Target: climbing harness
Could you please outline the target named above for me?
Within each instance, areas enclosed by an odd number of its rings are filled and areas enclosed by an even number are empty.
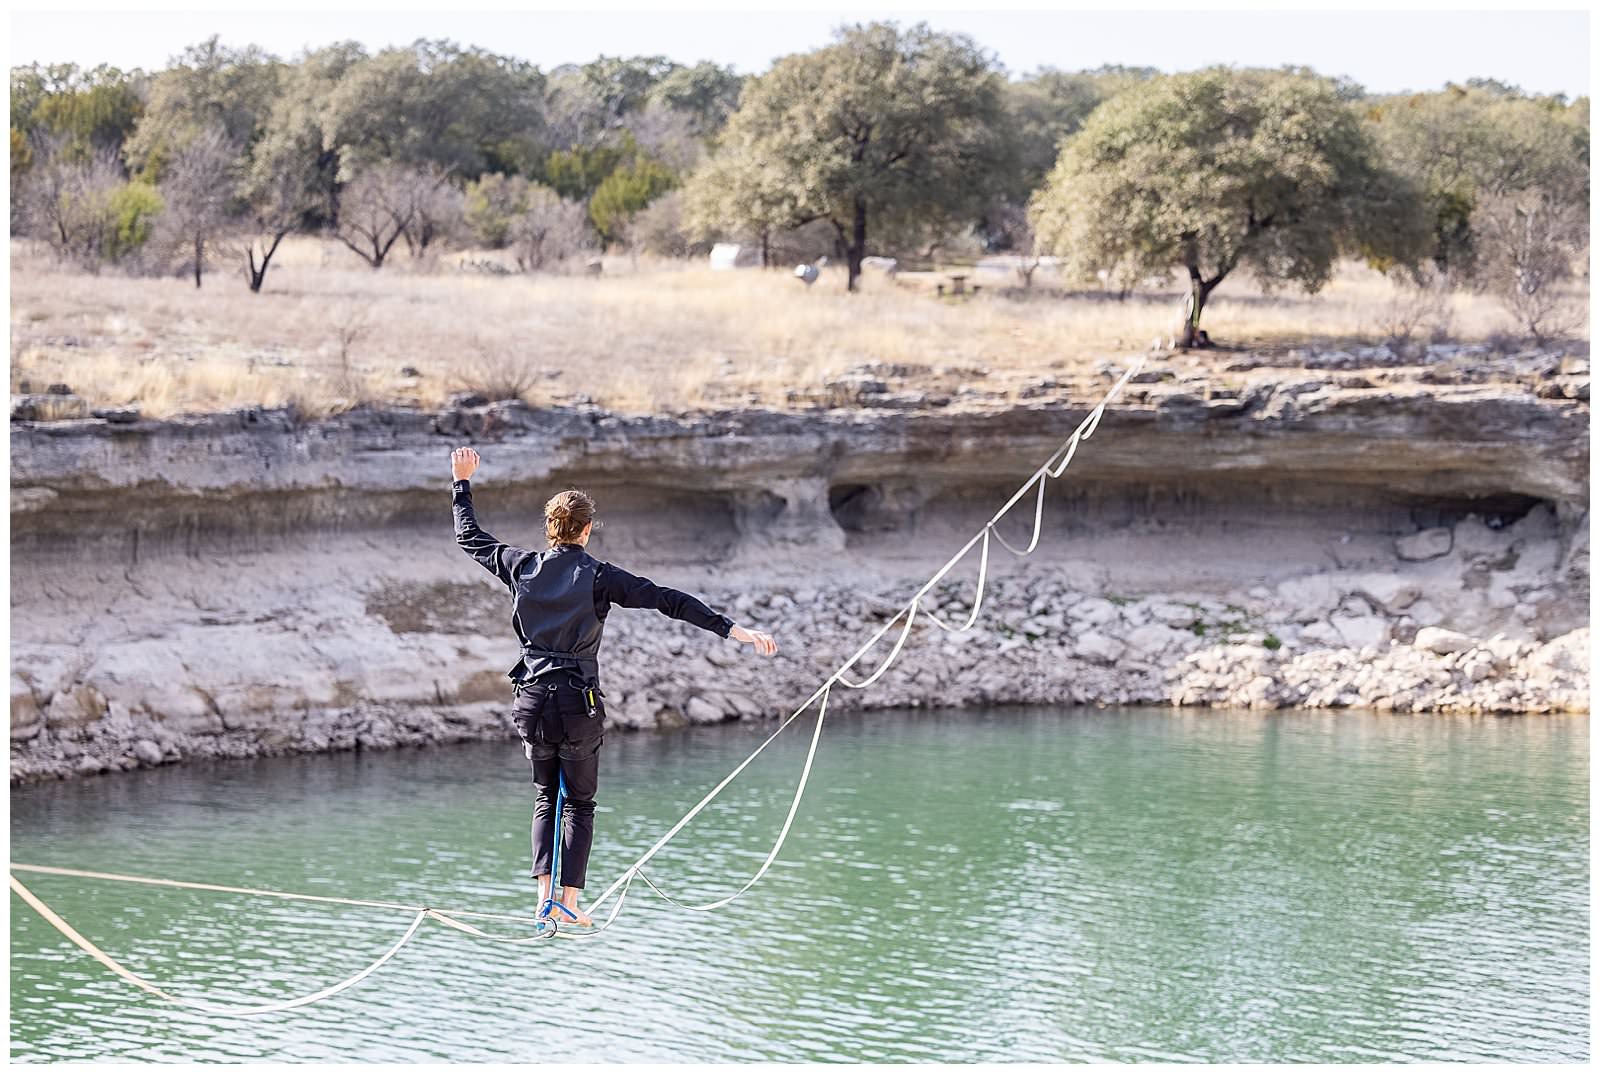
[[[565,798],[564,777],[559,777],[550,891],[536,917],[468,911],[448,911],[399,903],[282,892],[33,865],[11,864],[10,887],[61,934],[122,979],[159,998],[187,1008],[215,1014],[254,1015],[288,1010],[328,998],[357,984],[388,962],[416,935],[423,921],[431,919],[476,938],[514,945],[535,943],[554,938],[588,940],[600,935],[616,921],[635,878],[673,906],[694,911],[712,911],[733,902],[753,887],[772,866],[786,841],[808,782],[833,686],[864,690],[879,680],[899,656],[919,614],[944,631],[958,634],[970,630],[977,622],[986,589],[991,536],[1017,557],[1026,557],[1036,549],[1041,535],[1046,483],[1063,475],[1081,444],[1094,433],[1108,405],[1145,363],[1140,355],[1060,447],[1049,456],[986,523],[807,698],[763,742],[633,862],[586,909],[592,919],[606,903],[615,900],[604,922],[577,934],[559,932],[557,912],[577,919],[555,896],[560,877],[561,814]],[[401,911],[414,916],[393,947],[359,973],[305,996],[270,1004],[237,1006],[207,1004],[173,995],[127,969],[72,927],[19,881],[16,871]],[[804,713],[817,705],[814,727],[793,798],[773,846],[755,873],[731,894],[704,904],[688,904],[670,896],[642,868]],[[970,612],[961,627],[949,624],[921,604],[927,596],[976,546],[980,549],[976,586]],[[1019,550],[1000,534],[996,524],[1037,485],[1032,535],[1025,548]],[[861,662],[898,623],[901,629],[889,652],[865,678],[854,682],[844,674]],[[461,917],[534,925],[535,932],[523,935],[501,935],[484,931]],[[595,703],[592,692],[585,693],[592,715]]]

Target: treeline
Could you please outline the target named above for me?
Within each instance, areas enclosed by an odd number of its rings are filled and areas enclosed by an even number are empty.
[[[987,251],[1017,254],[1024,285],[1045,255],[1057,255],[1068,280],[1126,291],[1177,270],[1189,280],[1188,342],[1194,342],[1207,297],[1236,268],[1315,291],[1341,256],[1357,255],[1423,291],[1468,287],[1498,293],[1534,335],[1551,330],[1557,286],[1581,265],[1588,243],[1588,98],[1534,97],[1488,79],[1405,97],[1379,97],[1310,71],[1215,68],[1167,77],[1150,69],[1048,70],[1009,80],[994,57],[965,36],[881,23],[840,28],[830,46],[784,58],[750,79],[710,63],[684,66],[661,57],[610,58],[546,71],[512,58],[436,40],[373,53],[345,42],[288,61],[210,40],[187,49],[160,73],[36,65],[12,69],[12,227],[86,267],[190,273],[199,287],[208,268],[235,266],[258,291],[282,239],[302,230],[331,234],[377,270],[400,248],[418,259],[443,246],[506,249],[525,272],[555,267],[605,246],[687,257],[722,239],[755,245],[768,265],[830,254],[844,261],[851,290],[869,253],[921,260]]]

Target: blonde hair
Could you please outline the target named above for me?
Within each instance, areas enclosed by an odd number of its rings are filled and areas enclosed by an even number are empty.
[[[575,489],[569,489],[552,497],[544,507],[547,539],[552,543],[576,543],[583,530],[594,519],[595,505],[590,495]]]

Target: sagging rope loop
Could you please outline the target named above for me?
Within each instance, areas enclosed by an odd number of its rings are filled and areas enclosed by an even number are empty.
[[[1047,480],[1046,476],[1041,473],[1036,478],[1038,485],[1033,529],[1031,538],[1025,550],[1017,550],[996,528],[992,528],[993,536],[1009,551],[1019,557],[1026,557],[1034,551],[1040,538],[1042,527],[1042,516]]]
[[[905,621],[899,637],[888,655],[871,675],[860,682],[853,682],[843,676],[844,667],[837,673],[837,681],[847,687],[854,689],[864,689],[875,683],[887,670],[899,654],[909,635],[917,610],[918,602],[914,600],[889,620],[890,624],[903,616]]]
[[[700,912],[716,910],[732,902],[750,889],[772,866],[791,828],[808,781],[827,710],[829,694],[825,689],[822,695],[813,733],[804,762],[798,786],[776,841],[760,867],[739,889],[729,895],[705,904],[686,904],[668,895],[653,881],[641,871],[639,863],[632,867],[631,874],[640,878],[659,896],[678,908]]]
[[[981,550],[975,594],[971,610],[966,622],[960,627],[952,627],[931,612],[926,615],[935,625],[951,633],[964,633],[975,625],[982,606],[986,585],[989,550],[990,526],[986,526],[981,534]]]

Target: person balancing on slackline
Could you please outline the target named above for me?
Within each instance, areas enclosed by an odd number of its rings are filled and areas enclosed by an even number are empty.
[[[561,820],[561,910],[565,919],[587,926],[593,922],[577,908],[592,842],[599,750],[603,742],[605,712],[597,656],[605,619],[611,607],[652,608],[721,636],[752,645],[758,654],[771,655],[778,650],[771,634],[740,627],[693,596],[655,583],[590,556],[585,549],[594,526],[595,503],[584,491],[560,491],[544,505],[547,549],[535,551],[502,543],[479,527],[472,505],[470,479],[481,462],[476,450],[462,446],[451,452],[453,517],[456,544],[505,584],[513,597],[512,625],[521,645],[521,658],[508,674],[513,683],[512,719],[531,765],[535,799],[531,829],[534,878],[539,881],[541,908],[550,909],[554,811],[558,782],[564,779],[565,799]]]

